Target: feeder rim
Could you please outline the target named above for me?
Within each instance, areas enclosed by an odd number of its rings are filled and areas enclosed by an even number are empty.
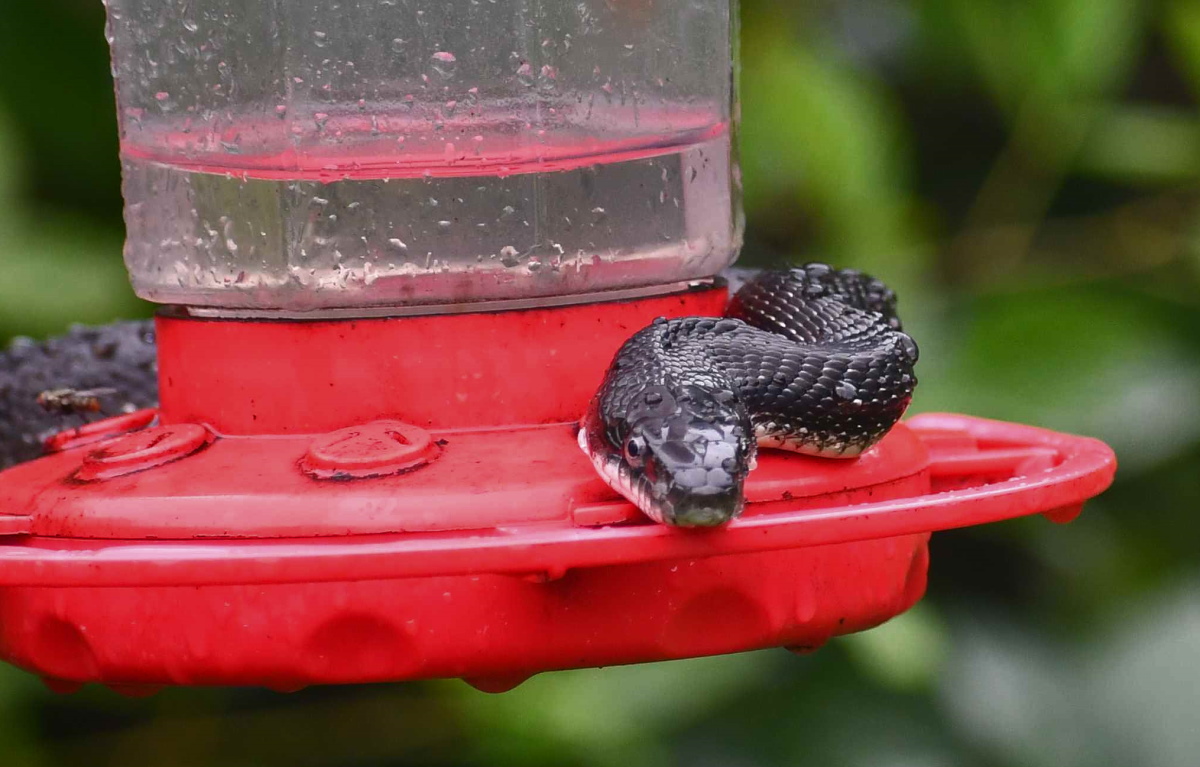
[[[161,306],[156,312],[159,316],[178,319],[246,321],[335,321],[365,319],[382,319],[465,314],[486,314],[627,301],[645,298],[661,297],[725,287],[729,284],[723,276],[716,276],[630,288],[623,288],[594,292],[471,302],[335,308],[324,308],[307,311],[197,306],[170,304]]]
[[[514,525],[492,529],[427,533],[362,535],[313,539],[154,541],[107,541],[20,536],[0,548],[0,585],[81,586],[147,586],[335,582],[459,575],[506,575],[555,579],[571,569],[799,548],[935,532],[1040,513],[1058,522],[1076,517],[1084,501],[1108,488],[1115,472],[1115,455],[1102,441],[1025,426],[950,414],[925,414],[909,420],[910,426],[934,432],[966,429],[979,441],[1002,449],[1007,444],[1056,448],[1063,460],[1042,472],[981,486],[871,503],[753,515],[713,530],[682,530],[656,525],[579,528],[561,522]],[[936,454],[930,465],[938,470]]]

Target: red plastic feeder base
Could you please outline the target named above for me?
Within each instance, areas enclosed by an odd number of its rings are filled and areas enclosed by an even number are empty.
[[[679,530],[653,525],[607,488],[575,445],[573,426],[620,342],[656,315],[719,314],[725,291],[713,289],[634,301],[502,313],[351,321],[269,323],[162,319],[159,330],[163,412],[128,417],[56,440],[54,455],[0,473],[0,625],[0,657],[49,679],[57,690],[96,680],[130,693],[168,684],[259,685],[286,690],[317,684],[459,676],[486,691],[504,690],[539,671],[672,659],[780,646],[807,651],[836,635],[875,626],[913,605],[924,593],[929,532],[1037,513],[1066,522],[1113,478],[1114,456],[1100,441],[950,414],[912,418],[857,461],[833,461],[767,451],[747,486],[747,514],[722,530]]]

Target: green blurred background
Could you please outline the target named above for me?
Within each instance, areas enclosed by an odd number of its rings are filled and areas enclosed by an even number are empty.
[[[97,688],[60,698],[14,668],[0,668],[0,760],[5,765],[359,766],[376,765],[799,765],[1060,767],[1114,765],[1200,765],[1200,112],[1200,4],[1192,0],[744,0],[742,145],[748,227],[744,263],[765,264],[814,256],[875,271],[898,287],[907,324],[923,346],[916,410],[956,410],[1098,436],[1115,447],[1122,462],[1117,484],[1068,527],[1034,519],[935,535],[929,595],[914,611],[876,630],[834,642],[810,658],[777,651],[638,667],[542,675],[506,695],[489,696],[454,682],[308,690],[287,696],[254,690],[171,690],[136,701]],[[70,322],[100,322],[147,313],[128,290],[120,260],[121,226],[116,134],[100,3],[94,0],[7,1],[0,30],[0,337],[60,333]]]

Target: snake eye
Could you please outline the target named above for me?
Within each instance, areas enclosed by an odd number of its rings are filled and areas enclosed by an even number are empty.
[[[626,441],[624,450],[625,456],[628,462],[634,465],[638,465],[641,463],[646,451],[646,445],[643,438],[635,436],[630,438]]]

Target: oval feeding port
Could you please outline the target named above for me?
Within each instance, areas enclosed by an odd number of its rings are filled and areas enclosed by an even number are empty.
[[[301,469],[311,477],[324,480],[353,479],[387,476],[414,469],[427,463],[437,457],[439,450],[428,431],[416,426],[393,420],[381,420],[332,432],[315,439],[301,462]]]
[[[43,447],[46,453],[55,453],[89,445],[137,431],[151,425],[157,417],[157,409],[144,409],[135,412],[103,419],[76,428],[58,432],[45,440]]]
[[[211,440],[212,434],[202,426],[195,424],[176,424],[146,429],[105,443],[84,458],[81,466],[74,475],[75,479],[84,482],[110,479],[153,468],[189,456],[206,446]]]

